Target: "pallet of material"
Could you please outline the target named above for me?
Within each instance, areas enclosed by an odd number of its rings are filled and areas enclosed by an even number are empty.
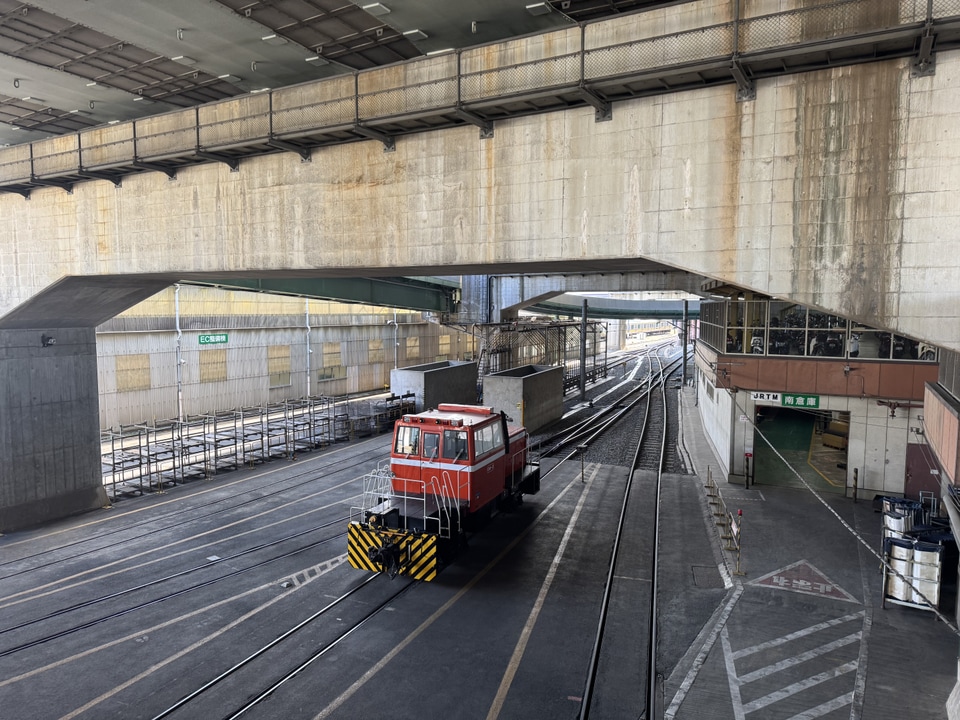
[[[830,433],[824,433],[822,436],[822,441],[825,446],[831,447],[837,449],[847,449],[848,439],[843,436]]]
[[[835,435],[846,437],[849,435],[849,423],[841,421],[830,421],[825,432]]]

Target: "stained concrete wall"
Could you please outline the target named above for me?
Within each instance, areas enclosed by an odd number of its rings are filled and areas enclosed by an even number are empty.
[[[401,136],[393,153],[374,140],[316,149],[309,164],[291,152],[244,159],[237,173],[218,163],[180,169],[174,181],[157,171],[127,176],[119,189],[107,181],[80,182],[70,195],[57,187],[34,190],[29,201],[9,193],[0,197],[0,327],[33,328],[31,317],[55,318],[62,307],[81,312],[84,287],[71,276],[105,281],[137,273],[137,284],[224,275],[403,275],[516,272],[631,272],[655,262],[840,315],[960,351],[960,203],[960,51],[938,52],[936,75],[912,78],[909,58],[759,80],[756,101],[737,103],[735,86],[718,86],[615,103],[612,121],[597,123],[592,107],[497,121],[494,138],[480,140],[475,126]],[[34,492],[30,479],[20,479],[19,446],[9,438],[0,445],[0,478],[11,503]],[[68,463],[49,465],[54,498],[69,495],[77,469]],[[28,384],[31,367],[7,368],[11,386]],[[5,413],[17,415],[22,400],[14,390]],[[91,450],[80,453],[79,472],[85,477]],[[54,139],[48,161],[67,139]],[[128,287],[118,297],[135,298]]]
[[[960,237],[949,231],[960,219],[960,87],[952,80],[960,70],[960,51],[939,52],[936,75],[912,79],[908,59],[851,66],[758,81],[756,101],[737,104],[733,85],[617,102],[610,122],[596,123],[592,107],[499,121],[493,139],[479,140],[474,126],[399,137],[395,153],[372,141],[316,149],[312,164],[291,153],[245,159],[237,173],[220,163],[181,169],[172,181],[160,172],[128,176],[119,190],[106,181],[81,182],[70,195],[56,188],[34,190],[29,202],[13,195],[0,196],[0,314],[15,308],[64,275],[245,273],[396,274],[523,271],[630,271],[642,257],[960,350]]]
[[[492,407],[498,411],[504,411],[516,424],[520,424],[532,432],[544,427],[563,416],[563,368],[528,365],[484,376],[483,382],[483,403]]]
[[[411,393],[415,395],[416,408],[418,412],[435,408],[441,403],[475,404],[477,399],[478,365],[474,362],[437,362],[407,368],[395,369],[391,371],[390,389],[393,394],[399,396]]]
[[[99,440],[96,343],[94,328],[44,328],[33,330],[0,330],[0,513],[0,532],[29,526],[49,519],[107,505],[107,497],[102,486]],[[43,344],[43,337],[55,339],[55,344]]]

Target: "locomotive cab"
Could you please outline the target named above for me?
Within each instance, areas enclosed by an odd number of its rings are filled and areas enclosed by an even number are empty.
[[[461,542],[465,528],[472,528],[499,506],[520,502],[522,495],[539,491],[539,466],[528,459],[528,435],[523,427],[509,426],[506,416],[490,407],[442,404],[435,410],[403,416],[395,425],[389,465],[365,478],[364,505],[350,525],[348,548],[351,565],[363,569],[411,575],[420,579],[432,579],[442,562],[453,557]]]

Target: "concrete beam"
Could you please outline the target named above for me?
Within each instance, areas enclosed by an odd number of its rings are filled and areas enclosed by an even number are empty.
[[[756,101],[738,104],[733,86],[711,87],[658,97],[622,101],[610,122],[595,124],[592,107],[498,121],[496,136],[479,144],[474,128],[465,126],[397,137],[397,152],[384,154],[378,142],[361,142],[318,148],[310,164],[289,153],[247,158],[236,174],[221,164],[185,167],[171,180],[158,172],[128,176],[120,189],[103,182],[80,183],[71,196],[51,187],[34,189],[29,200],[1,194],[0,313],[8,313],[66,275],[166,277],[181,280],[217,277],[373,277],[434,274],[631,273],[666,267],[835,314],[960,351],[960,240],[947,231],[956,221],[953,199],[960,191],[960,164],[944,162],[943,148],[960,147],[960,88],[948,80],[960,67],[960,51],[941,51],[935,76],[913,78],[908,58],[758,80]]]
[[[407,278],[295,278],[245,279],[212,279],[206,282],[186,283],[207,286],[212,286],[230,290],[242,290],[353,302],[397,308],[444,313],[451,313],[454,309],[453,295],[459,290],[454,287]]]
[[[666,266],[651,266],[646,272],[601,274],[597,273],[562,275],[531,275],[497,276],[490,278],[492,293],[491,301],[493,313],[490,322],[499,322],[515,317],[517,311],[567,292],[636,292],[679,291],[693,294],[698,292],[705,278],[690,273],[673,271]],[[467,293],[471,286],[465,283],[463,304],[467,306]]]

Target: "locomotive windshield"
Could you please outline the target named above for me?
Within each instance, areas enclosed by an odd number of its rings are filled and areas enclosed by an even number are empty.
[[[443,435],[443,458],[453,460],[464,459],[468,458],[467,431],[460,430],[444,430]]]
[[[420,430],[418,427],[404,426],[400,426],[397,431],[394,453],[403,454],[419,454],[419,438]]]
[[[440,437],[439,433],[430,433],[428,432],[423,434],[423,448],[422,455],[427,458],[434,459],[439,456],[439,445]]]

